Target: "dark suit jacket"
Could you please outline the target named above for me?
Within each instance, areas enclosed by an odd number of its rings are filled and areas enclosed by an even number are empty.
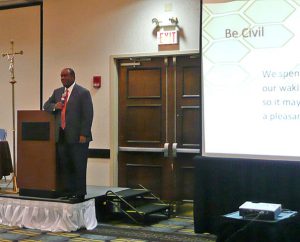
[[[92,139],[91,129],[93,117],[93,106],[91,97],[90,92],[86,89],[76,84],[75,84],[72,91],[67,103],[66,114],[66,127],[64,131],[65,137],[65,141],[68,143],[78,143],[80,134],[87,137],[87,141],[91,141]],[[54,110],[55,104],[60,101],[65,88],[61,87],[62,88],[55,89],[52,95],[45,103],[43,107],[46,112],[54,113],[55,117],[55,125],[56,123],[55,132],[56,142],[58,142],[59,136],[59,129],[61,125],[61,110]]]

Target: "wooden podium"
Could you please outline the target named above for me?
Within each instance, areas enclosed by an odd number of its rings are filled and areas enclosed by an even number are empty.
[[[57,185],[56,166],[55,128],[54,116],[44,111],[35,110],[33,111],[18,111],[17,116],[18,121],[17,126],[18,135],[17,140],[17,182],[19,189],[19,194],[24,196],[45,197],[57,197],[59,193]]]

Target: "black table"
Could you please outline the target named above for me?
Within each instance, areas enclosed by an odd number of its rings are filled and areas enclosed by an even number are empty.
[[[195,174],[194,211],[194,224],[196,233],[203,233],[207,232],[216,235],[220,220],[220,216],[224,215],[236,210],[240,205],[247,201],[281,204],[286,208],[295,211],[300,211],[300,193],[299,189],[300,183],[300,162],[290,161],[275,161],[254,159],[222,158],[197,156],[195,162],[196,165]]]
[[[257,218],[245,218],[240,216],[239,212],[235,212],[221,216],[221,220],[217,234],[217,242],[251,242],[255,241],[272,242],[293,242],[298,241],[299,237],[299,228],[297,228],[299,219],[296,211],[282,211],[275,220],[265,220]]]
[[[11,155],[8,142],[6,141],[0,141],[0,180],[3,176],[7,176],[11,174],[13,171]]]

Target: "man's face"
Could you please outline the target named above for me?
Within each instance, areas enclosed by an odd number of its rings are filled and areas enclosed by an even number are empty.
[[[74,82],[75,81],[73,76],[70,73],[68,69],[64,69],[63,71],[62,69],[61,76],[61,81],[63,85],[63,86],[67,88],[71,86]]]

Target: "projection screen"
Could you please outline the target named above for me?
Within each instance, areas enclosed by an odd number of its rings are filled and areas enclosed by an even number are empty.
[[[300,160],[300,12],[300,0],[275,0],[219,1],[207,0],[202,2],[202,55],[203,61],[202,84],[202,100],[203,104],[202,121],[202,152],[203,156],[224,157],[259,158],[275,160]]]

